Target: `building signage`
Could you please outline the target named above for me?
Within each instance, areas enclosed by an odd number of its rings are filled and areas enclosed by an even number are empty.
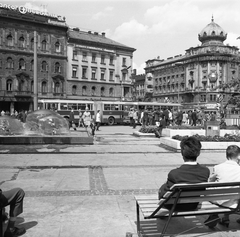
[[[83,45],[76,45],[76,47],[84,48],[85,49],[96,50],[108,52],[115,53],[115,50],[111,50],[103,48],[96,47]]]
[[[51,14],[47,12],[39,11],[41,10],[36,10],[24,7],[25,6],[17,6],[8,4],[4,4],[0,3],[0,8],[6,9],[19,12],[22,14],[34,14],[44,16],[56,18],[60,21],[65,21],[65,18],[61,16],[59,16],[55,14]]]

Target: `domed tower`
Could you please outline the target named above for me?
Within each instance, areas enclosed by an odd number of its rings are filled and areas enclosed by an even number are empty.
[[[199,41],[203,42],[202,43],[202,46],[209,45],[223,45],[223,41],[225,41],[227,37],[227,33],[217,24],[214,21],[213,17],[212,16],[212,21],[202,30],[198,36],[199,36]]]

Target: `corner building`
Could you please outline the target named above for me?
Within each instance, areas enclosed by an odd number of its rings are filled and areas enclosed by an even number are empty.
[[[24,7],[5,4],[0,4],[0,92],[0,111],[5,110],[11,112],[25,110],[33,110],[33,86],[34,42],[34,31],[37,31],[37,69],[38,91],[38,99],[45,98],[62,98],[66,97],[66,84],[67,40],[67,26],[64,18],[45,12],[35,11]]]
[[[105,33],[99,34],[100,33],[90,31],[86,32],[76,28],[69,28],[68,35],[68,41],[67,50],[68,54],[67,89],[67,98],[70,99],[104,100],[123,100],[127,101],[132,100],[132,77],[131,79],[133,53],[136,49],[121,44],[106,37]]]
[[[236,46],[223,45],[227,37],[227,34],[219,25],[215,23],[213,17],[211,21],[199,34],[198,38],[201,43],[201,46],[193,47],[187,49],[185,55],[177,55],[166,60],[155,59],[147,61],[145,71],[147,76],[146,80],[150,81],[153,86],[153,100],[162,102],[169,101],[182,103],[184,107],[182,108],[191,109],[195,107],[200,107],[211,110],[215,108],[219,96],[223,97],[223,104],[225,103],[233,91],[228,90],[223,91],[217,87],[223,83],[226,83],[235,78],[239,78],[239,65],[240,61],[239,56],[239,50]]]

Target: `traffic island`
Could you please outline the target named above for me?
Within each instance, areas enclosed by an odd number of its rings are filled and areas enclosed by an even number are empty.
[[[239,142],[229,141],[230,142],[222,141],[215,142],[213,141],[201,141],[202,146],[201,151],[206,151],[225,152],[227,147],[230,145],[235,145],[239,146]],[[181,152],[181,150],[180,145],[181,141],[167,137],[161,137],[160,140],[160,145],[164,145],[164,147],[168,148],[176,152]]]

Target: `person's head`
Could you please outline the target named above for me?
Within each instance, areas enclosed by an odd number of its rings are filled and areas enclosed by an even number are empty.
[[[88,111],[89,111],[89,108],[87,106],[85,110]]]
[[[101,112],[99,111],[101,110],[97,110],[97,113]]]
[[[184,161],[196,161],[197,158],[200,154],[201,148],[202,146],[200,141],[196,138],[192,136],[185,138],[181,141],[180,145],[181,149],[181,151]]]
[[[240,148],[236,145],[231,145],[227,147],[226,152],[226,158],[229,160],[235,160],[238,164],[238,162],[240,159]]]

